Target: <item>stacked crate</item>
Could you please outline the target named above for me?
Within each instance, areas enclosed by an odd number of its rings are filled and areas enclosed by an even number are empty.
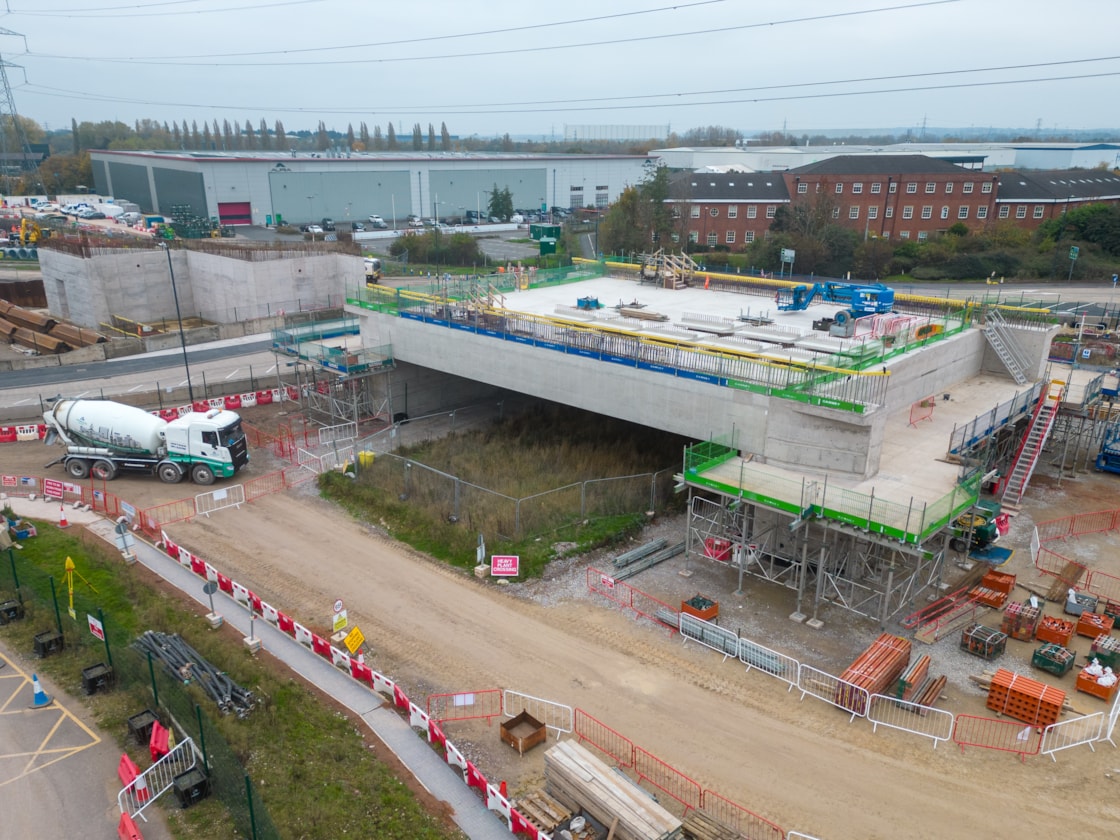
[[[1077,634],[1095,639],[1101,635],[1106,635],[1110,633],[1114,623],[1111,617],[1100,613],[1088,612],[1083,612],[1078,619],[1076,630]]]
[[[1075,653],[1067,648],[1051,643],[1046,643],[1034,651],[1032,658],[1032,665],[1060,677],[1063,676],[1071,670],[1075,662]]]
[[[1120,668],[1120,640],[1110,636],[1102,634],[1097,637],[1091,645],[1089,659],[1096,658],[1102,666],[1112,667],[1115,672]]]
[[[1037,640],[1067,647],[1074,632],[1074,624],[1066,620],[1050,616],[1044,616],[1041,621],[1036,633]]]
[[[1031,641],[1035,636],[1041,617],[1041,608],[1033,606],[1028,602],[1013,602],[1008,605],[1003,617],[1000,628],[1003,633],[1012,638],[1023,641]]]
[[[866,714],[865,701],[863,695],[850,689],[848,684],[863,688],[870,694],[884,694],[893,686],[910,662],[911,644],[907,639],[884,633],[863,652],[841,675],[842,684],[837,688],[836,704],[857,714]]]
[[[987,700],[987,708],[1037,727],[1044,727],[1057,722],[1065,701],[1065,692],[1053,687],[1001,668],[992,677]]]
[[[1015,585],[1016,576],[991,570],[982,577],[979,585],[971,590],[970,594],[974,600],[992,608],[999,609],[1003,607]]]
[[[989,661],[993,660],[1005,652],[1007,635],[1002,632],[975,622],[963,631],[959,648]]]
[[[1114,683],[1110,685],[1102,685],[1097,682],[1097,677],[1091,674],[1087,674],[1085,668],[1077,675],[1076,686],[1077,690],[1083,692],[1107,701],[1111,700],[1117,689],[1119,683]]]

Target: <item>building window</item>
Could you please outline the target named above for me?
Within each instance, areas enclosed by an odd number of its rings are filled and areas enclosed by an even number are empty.
[[[950,210],[949,206],[942,206],[940,210],[940,219],[944,220],[948,219],[950,214]]]
[[[860,215],[860,209],[858,205],[854,205],[849,208],[849,219],[854,220],[858,219]]]
[[[706,244],[709,246],[714,246],[718,244],[718,234],[714,232],[707,233]]]
[[[689,243],[693,244],[697,244],[699,235],[698,231],[693,230],[689,231],[688,238]]]
[[[981,192],[984,194],[991,194],[993,187],[992,182],[988,181],[989,182],[983,182],[981,186]]]
[[[965,182],[962,187],[962,192],[965,194],[970,194],[973,192],[974,186],[973,182]]]
[[[945,193],[950,195],[953,191],[953,186],[954,186],[952,182],[946,182],[945,187]]]
[[[903,207],[902,219],[912,219],[913,217],[914,207],[911,205],[907,205]]]
[[[969,209],[968,205],[961,205],[958,209],[958,219],[969,219]]]
[[[889,191],[888,189],[889,194],[896,194],[898,185],[896,182],[891,182],[889,185]]]
[[[832,210],[831,215],[833,219],[839,219],[840,215],[840,208],[835,206]]]
[[[917,237],[918,241],[926,241],[928,237],[928,231],[919,231]]]
[[[608,207],[609,203],[609,193],[604,191],[605,192],[596,192],[595,205],[597,209],[604,209]]]
[[[755,239],[755,232],[749,230],[744,233],[744,242],[747,244],[753,243]]]
[[[907,194],[917,194],[917,183],[908,183],[906,186],[906,190]]]
[[[719,209],[716,207],[710,207],[708,212],[710,216],[714,218],[719,216]]]
[[[1043,218],[1044,213],[1044,209],[1042,205],[1035,205],[1033,212],[1033,219],[1039,219]]]
[[[1009,213],[1010,209],[1009,205],[1002,205],[999,207],[998,218],[1005,219],[1009,217]]]
[[[978,206],[977,209],[977,218],[982,220],[987,218],[988,212],[988,206]]]
[[[671,235],[672,242],[679,245],[680,239],[680,234],[674,231]]]
[[[738,214],[738,209],[737,205],[730,205],[727,209],[727,216],[729,219],[733,219],[737,218]]]
[[[671,211],[671,216],[673,220],[679,220],[681,217],[681,212],[679,207],[674,206]]]
[[[922,207],[921,216],[922,219],[928,220],[932,218],[932,211],[933,209],[931,205],[926,205]]]
[[[936,189],[936,182],[927,182],[925,185],[925,194],[933,194]]]
[[[894,208],[890,206],[885,208],[885,218],[890,219],[894,218]]]
[[[843,194],[843,183],[836,183],[835,188],[835,194]]]
[[[1016,219],[1026,219],[1026,205],[1021,205],[1016,207]]]
[[[734,244],[736,240],[736,232],[733,230],[728,230],[725,236],[725,240],[726,244]]]
[[[766,209],[766,218],[771,219],[775,218],[776,210],[776,205],[768,205]]]
[[[881,193],[881,183],[876,182],[871,184],[870,189],[871,194],[876,194],[876,195]]]
[[[746,213],[748,219],[753,219],[757,217],[757,206],[753,205],[749,205],[747,208],[747,215]]]
[[[797,186],[797,194],[807,194],[807,184],[799,182]]]
[[[700,218],[700,207],[696,205],[692,205],[690,209],[690,218],[695,219]]]
[[[901,231],[899,235],[900,239],[907,240],[910,238],[910,232],[906,230]]]
[[[852,183],[852,194],[861,194],[863,191],[863,183]]]
[[[868,206],[867,211],[868,219],[872,220],[877,219],[878,215],[878,206]]]

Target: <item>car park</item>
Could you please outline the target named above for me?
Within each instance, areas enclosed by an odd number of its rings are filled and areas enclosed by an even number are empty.
[[[310,224],[305,226],[306,228],[305,232],[313,235],[320,234],[324,234],[324,230],[321,225],[315,224]]]

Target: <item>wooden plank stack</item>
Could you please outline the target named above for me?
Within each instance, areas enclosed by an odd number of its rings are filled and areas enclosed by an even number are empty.
[[[533,823],[538,830],[551,835],[572,817],[572,813],[560,803],[543,791],[536,791],[516,801],[515,806],[519,813]]]
[[[1021,641],[1032,641],[1041,618],[1041,608],[1032,606],[1027,602],[1011,602],[1007,607],[1002,620],[1000,630],[1008,636]]]
[[[987,708],[1037,727],[1044,727],[1057,722],[1066,698],[1065,692],[1053,687],[1001,668],[992,676],[988,693]]]
[[[842,681],[864,689],[870,694],[883,694],[888,692],[908,666],[911,653],[911,643],[907,639],[883,633],[840,675]],[[839,685],[835,704],[859,714],[866,714],[864,696],[850,690],[846,685]]]
[[[686,815],[683,826],[685,834],[691,840],[739,840],[744,836],[740,833],[725,826],[703,811],[699,810],[693,810]]]
[[[681,821],[657,803],[633,783],[615,772],[576,741],[561,741],[545,752],[545,775],[547,792],[565,807],[574,813],[582,809],[603,825],[611,825],[617,819],[612,840],[672,840],[683,836]]]

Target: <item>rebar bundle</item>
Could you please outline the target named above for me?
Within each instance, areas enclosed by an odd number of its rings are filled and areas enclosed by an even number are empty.
[[[215,668],[177,634],[165,634],[153,631],[147,631],[133,644],[136,649],[157,659],[172,677],[186,684],[193,682],[203,689],[216,703],[223,714],[234,712],[239,718],[243,718],[257,705],[252,692],[241,687],[224,673]]]

